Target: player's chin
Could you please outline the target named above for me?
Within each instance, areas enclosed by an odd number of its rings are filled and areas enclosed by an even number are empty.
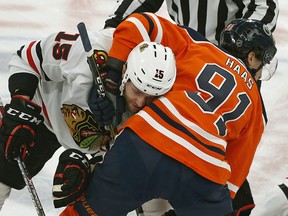
[[[129,109],[132,113],[136,113],[140,111],[142,109],[140,108],[139,107],[132,104],[129,104],[128,109],[129,107]]]

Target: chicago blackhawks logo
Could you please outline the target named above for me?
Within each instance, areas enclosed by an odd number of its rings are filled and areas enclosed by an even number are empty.
[[[94,50],[94,55],[93,53],[96,63],[97,67],[99,70],[103,69],[106,65],[108,58],[108,56],[106,52],[102,50]]]
[[[97,150],[102,145],[106,144],[110,139],[109,132],[102,127],[98,125],[93,118],[91,112],[87,110],[85,111],[77,105],[71,104],[73,105],[64,104],[61,110],[65,121],[67,125],[74,140],[79,147],[84,148],[89,148],[89,150]]]

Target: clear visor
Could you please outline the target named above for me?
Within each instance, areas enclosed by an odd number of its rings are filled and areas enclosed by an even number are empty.
[[[267,81],[270,80],[275,73],[277,69],[278,64],[278,60],[275,56],[270,62],[269,64],[265,64],[262,68],[261,78],[260,76],[259,80],[263,81]]]

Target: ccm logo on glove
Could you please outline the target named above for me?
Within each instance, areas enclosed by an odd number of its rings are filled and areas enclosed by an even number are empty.
[[[36,117],[23,112],[17,110],[10,107],[7,111],[7,115],[8,113],[9,115],[17,117],[22,120],[38,125],[42,122],[42,117],[41,119],[37,119]]]
[[[6,104],[4,110],[4,114],[0,128],[0,143],[5,146],[5,157],[10,161],[14,161],[19,155],[23,161],[29,153],[30,149],[34,147],[34,139],[37,129],[37,128],[44,118],[41,114],[41,107],[36,104],[30,100],[22,96],[17,95],[12,97],[10,104]]]
[[[75,202],[80,199],[86,188],[90,174],[91,174],[90,165],[89,161],[85,154],[80,151],[76,149],[67,149],[61,154],[59,158],[59,162],[54,176],[53,185],[53,203],[56,208],[62,207],[73,204]]]
[[[69,157],[74,159],[77,160],[81,161],[82,164],[86,166],[87,169],[89,169],[90,165],[87,158],[85,157],[87,156],[83,156],[83,153],[80,154],[75,152],[71,152],[71,155],[70,153]]]

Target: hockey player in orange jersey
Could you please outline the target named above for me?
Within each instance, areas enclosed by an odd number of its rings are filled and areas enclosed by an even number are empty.
[[[226,53],[220,48],[210,43],[202,36],[192,29],[178,26],[152,13],[145,13],[131,15],[117,27],[114,33],[113,43],[109,53],[108,65],[111,69],[108,76],[112,80],[116,80],[120,78],[120,69],[125,62],[129,53],[132,48],[142,41],[155,41],[171,48],[176,56],[177,72],[177,78],[171,91],[177,91],[181,90],[198,92],[194,96],[198,109],[193,109],[193,113],[201,120],[197,123],[206,131],[212,129],[218,131],[218,136],[223,137],[230,142],[234,143],[232,137],[239,135],[242,129],[240,125],[246,121],[245,113],[252,102],[256,100],[260,107],[257,112],[261,116],[262,104],[253,75],[272,60],[276,52],[273,37],[267,27],[265,28],[267,43],[266,50],[254,57],[255,63],[244,62],[251,68],[252,76],[242,62],[237,61],[237,59]],[[229,183],[232,197],[233,197],[247,175],[256,147],[260,140],[265,121],[260,121],[263,123],[258,122],[259,129],[256,134],[244,133],[246,137],[239,137],[246,144],[238,145],[233,145],[231,156],[227,153],[235,162],[235,169],[232,165],[232,169],[239,170],[229,178]],[[215,115],[210,123],[207,119],[207,114],[212,115],[216,113],[221,113],[222,108],[224,112],[219,120]],[[241,152],[246,155],[246,160],[242,160]],[[249,50],[242,49],[245,56]],[[230,72],[232,76],[226,74],[226,70]],[[226,92],[219,97],[221,91]],[[206,128],[210,125],[213,128]],[[262,60],[263,56],[267,59]]]
[[[70,211],[80,215],[97,215],[124,215],[150,199],[159,198],[168,199],[178,216],[205,215],[222,216],[232,210],[231,204],[227,198],[228,194],[225,188],[228,185],[232,199],[247,176],[257,147],[260,141],[265,125],[265,112],[255,80],[260,78],[263,66],[271,62],[276,52],[273,37],[268,30],[264,28],[264,36],[268,44],[255,52],[248,52],[244,63],[208,41],[192,29],[177,26],[160,17],[146,13],[132,15],[116,28],[114,40],[110,53],[110,66],[116,65],[114,73],[109,75],[111,79],[119,78],[117,72],[125,62],[130,50],[140,42],[144,40],[155,41],[171,47],[176,56],[177,72],[177,77],[172,91],[146,107],[126,122],[116,140],[114,145],[105,157],[103,163],[96,165],[93,175],[85,195],[74,207],[69,207],[63,214]],[[126,83],[130,79],[124,78],[121,85]],[[249,33],[259,35],[259,31]]]

